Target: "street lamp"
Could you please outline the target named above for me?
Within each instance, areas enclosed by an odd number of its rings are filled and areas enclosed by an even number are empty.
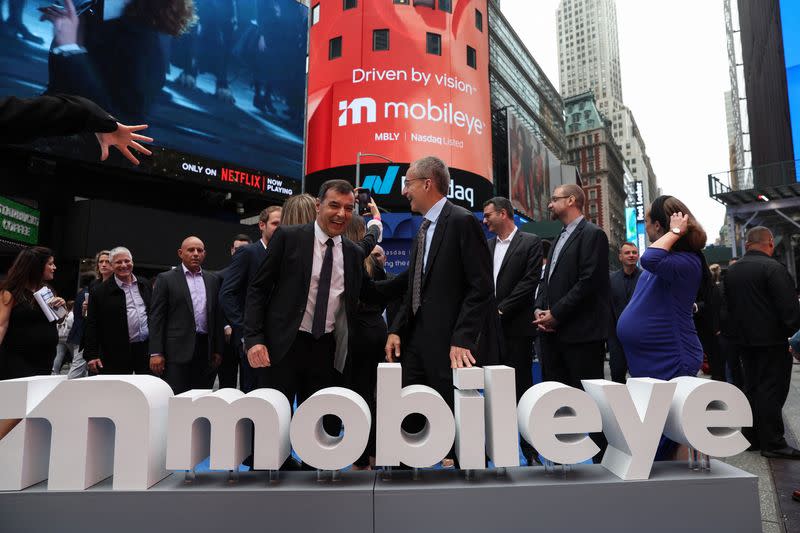
[[[362,156],[367,157],[367,156],[380,158],[386,161],[390,164],[394,162],[390,159],[382,155],[373,153],[363,153],[359,151],[357,154],[356,171],[355,184],[356,188],[360,188],[360,170],[361,158]]]

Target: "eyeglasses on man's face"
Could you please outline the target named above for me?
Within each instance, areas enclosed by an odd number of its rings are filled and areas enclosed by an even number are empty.
[[[563,196],[552,196],[550,199],[550,203],[554,203],[558,201],[558,200],[565,199],[572,197],[574,195],[567,195]]]

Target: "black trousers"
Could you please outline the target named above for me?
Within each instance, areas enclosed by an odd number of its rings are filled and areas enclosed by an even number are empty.
[[[225,388],[236,388],[239,368],[239,354],[231,338],[231,342],[225,344],[222,356],[222,361],[218,369],[219,385],[220,389]]]
[[[623,384],[626,383],[628,368],[626,356],[623,348],[619,340],[615,334],[610,334],[607,343],[609,354],[609,364],[612,381]]]
[[[723,335],[719,335],[718,339],[721,357],[725,362],[726,366],[728,381],[744,392],[744,382],[741,357],[740,356],[740,349],[736,342],[731,338]]]
[[[101,355],[101,361],[104,367],[100,370],[100,374],[107,375],[144,374],[151,374],[149,363],[148,340],[141,342],[133,342],[129,344],[129,353],[120,354],[113,354]]]
[[[194,389],[208,389],[213,387],[214,373],[210,365],[208,339],[208,334],[196,334],[194,351],[191,361],[180,363],[170,362],[168,356],[165,368],[164,379],[171,387],[175,395]]]
[[[558,339],[558,333],[540,335],[542,352],[540,356],[544,381],[556,381],[578,389],[583,390],[581,379],[604,379],[605,346],[606,342],[602,340],[578,343],[568,343]],[[602,432],[589,434],[601,451],[592,459],[596,464],[601,460],[607,444],[607,440]]]
[[[767,451],[779,449],[788,446],[784,437],[784,427],[782,415],[782,408],[787,398],[790,387],[792,364],[792,357],[788,350],[788,344],[765,347],[752,347],[742,346],[740,354],[742,364],[745,392],[754,415],[754,424],[752,428],[743,428],[743,433],[753,445]]]
[[[516,399],[518,403],[523,394],[533,385],[532,371],[533,351],[533,345],[534,337],[520,336],[512,336],[504,335],[504,352],[502,358],[502,363],[515,369]],[[534,449],[526,440],[520,438],[520,446],[525,457],[530,461],[536,453]]]
[[[350,333],[351,338],[349,359],[352,365],[351,375],[347,386],[362,396],[369,406],[372,414],[372,422],[368,444],[361,456],[355,463],[358,466],[368,466],[370,456],[375,456],[376,451],[376,399],[375,394],[378,364],[385,361],[385,354],[384,349],[387,336],[387,327],[381,315],[377,315],[370,317],[359,317],[358,327]]]
[[[298,406],[313,394],[322,389],[341,384],[341,379],[336,377],[339,373],[334,369],[334,360],[336,344],[334,334],[329,332],[316,340],[310,333],[298,331],[295,341],[282,359],[273,363],[270,367],[254,369],[258,388],[271,388],[282,392],[291,404],[296,397]],[[333,436],[338,436],[341,429],[341,422],[336,416],[324,416],[323,425],[327,433]]]

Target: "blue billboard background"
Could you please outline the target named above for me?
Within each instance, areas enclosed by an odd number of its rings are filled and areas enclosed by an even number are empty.
[[[78,43],[68,35],[69,47],[62,50],[54,40],[54,23],[40,20],[40,8],[62,3],[49,0],[10,1],[10,5],[25,5],[20,16],[9,15],[0,25],[0,96],[32,97],[49,91],[77,94],[94,100],[123,123],[149,123],[146,134],[156,139],[154,157],[144,159],[141,170],[156,174],[182,176],[186,164],[215,162],[219,168],[234,166],[300,180],[302,173],[303,122],[305,102],[305,57],[307,37],[307,8],[295,0],[194,0],[198,23],[176,38],[149,24],[142,23],[126,9],[113,10],[114,4],[100,0],[73,0],[80,14]],[[80,159],[97,160],[97,146],[88,141],[77,151],[75,142],[47,141],[34,145],[42,151]],[[133,0],[126,5],[136,7],[141,0]]]
[[[800,3],[796,0],[780,0],[781,19],[786,70],[786,74],[794,155],[795,162],[800,158]],[[797,179],[800,180],[800,172],[796,172]]]

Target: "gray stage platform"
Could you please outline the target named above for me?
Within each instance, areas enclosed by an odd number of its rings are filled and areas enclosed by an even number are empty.
[[[758,532],[761,527],[757,485],[757,477],[715,460],[710,473],[690,472],[684,463],[656,463],[649,481],[623,482],[597,465],[577,465],[564,477],[559,474],[546,474],[541,467],[508,469],[506,477],[498,478],[494,470],[481,471],[474,480],[465,481],[463,473],[450,471],[422,471],[420,480],[413,480],[409,471],[395,471],[390,481],[373,472],[346,472],[339,481],[319,483],[315,472],[284,472],[279,482],[268,484],[266,473],[242,472],[237,483],[229,483],[226,473],[199,473],[194,484],[184,484],[182,475],[173,475],[144,492],[111,492],[109,479],[84,492],[47,492],[45,482],[21,492],[0,492],[0,532],[27,532],[136,533],[150,531],[222,532],[251,531],[306,532],[320,531],[377,532],[434,532],[557,531],[738,532]]]

